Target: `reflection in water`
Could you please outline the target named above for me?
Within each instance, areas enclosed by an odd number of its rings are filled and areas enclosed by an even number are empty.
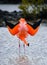
[[[17,59],[10,59],[9,61],[10,65],[31,65],[31,63],[28,57],[26,56],[21,56],[19,57],[15,58]]]

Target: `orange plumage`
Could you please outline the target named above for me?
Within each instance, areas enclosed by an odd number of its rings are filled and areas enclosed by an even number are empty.
[[[27,23],[25,19],[23,18],[22,17],[19,21],[19,25],[18,23],[12,30],[9,26],[7,26],[9,31],[12,35],[17,35],[17,37],[23,41],[27,46],[28,44],[28,43],[25,39],[28,35],[29,34],[33,36],[34,35],[35,35],[39,28],[38,26],[36,29],[32,29],[34,28],[32,27],[28,24]]]

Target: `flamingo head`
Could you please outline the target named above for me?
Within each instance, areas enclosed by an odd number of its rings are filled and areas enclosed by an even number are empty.
[[[22,24],[26,23],[26,20],[23,18],[22,18],[18,21]]]

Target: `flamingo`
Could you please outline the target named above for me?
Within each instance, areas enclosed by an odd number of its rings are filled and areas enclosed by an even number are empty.
[[[42,21],[42,19],[41,19],[32,25],[33,24],[28,24],[30,23],[26,21],[25,18],[20,18],[18,23],[16,24],[15,25],[9,22],[5,19],[5,22],[9,31],[12,35],[17,35],[18,38],[24,42],[24,48],[26,44],[28,47],[29,45],[30,44],[26,41],[25,37],[26,39],[29,33],[30,35],[33,36],[37,33],[37,32],[39,28],[40,24]],[[20,48],[20,44],[19,42],[19,46]]]

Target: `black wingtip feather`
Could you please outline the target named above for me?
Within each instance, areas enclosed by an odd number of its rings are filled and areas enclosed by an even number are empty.
[[[29,23],[28,24],[34,29],[35,29],[41,24],[42,20],[41,18],[40,20],[33,24],[33,25]]]
[[[7,26],[9,26],[11,29],[15,27],[19,22],[18,21],[15,25],[9,22],[8,22],[6,18],[4,18],[4,20]]]

